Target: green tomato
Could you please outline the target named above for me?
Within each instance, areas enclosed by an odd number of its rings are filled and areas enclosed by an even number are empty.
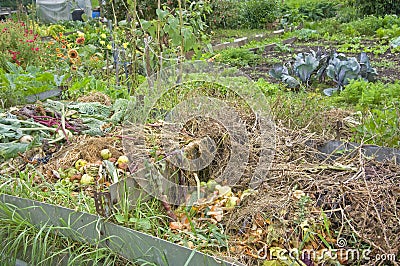
[[[84,174],[81,178],[80,183],[83,185],[89,185],[94,182],[94,177],[89,175],[90,174]]]
[[[104,149],[100,151],[101,155],[101,158],[102,156],[103,160],[107,160],[112,157],[112,155],[109,149]]]

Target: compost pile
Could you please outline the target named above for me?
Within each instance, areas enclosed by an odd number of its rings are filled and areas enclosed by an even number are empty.
[[[264,183],[256,190],[248,189],[247,184],[259,155],[257,148],[259,131],[255,130],[250,137],[250,160],[239,183],[233,187],[214,181],[225,168],[231,153],[231,141],[223,127],[217,122],[209,119],[197,118],[190,121],[179,132],[168,130],[168,122],[158,121],[136,128],[130,128],[129,134],[123,131],[121,124],[127,103],[119,102],[111,105],[107,98],[96,96],[88,97],[84,102],[67,105],[70,113],[66,114],[59,102],[49,101],[45,104],[38,104],[21,107],[6,113],[0,122],[7,126],[2,128],[3,145],[8,144],[8,153],[3,153],[2,174],[25,169],[26,165],[31,164],[48,179],[55,181],[64,178],[79,182],[86,173],[95,177],[85,189],[90,193],[94,192],[93,183],[105,189],[113,183],[134,173],[143,166],[132,155],[124,162],[125,147],[141,158],[145,158],[164,169],[166,174],[179,183],[188,183],[199,188],[200,194],[192,195],[182,194],[186,202],[191,201],[193,217],[189,220],[181,206],[173,207],[165,205],[168,216],[170,229],[177,233],[191,230],[192,225],[204,229],[210,223],[223,225],[228,236],[228,246],[219,248],[217,256],[232,257],[243,263],[255,265],[313,265],[338,262],[342,264],[359,263],[367,265],[381,262],[359,258],[350,258],[343,256],[320,256],[329,248],[337,251],[349,249],[371,249],[370,258],[378,254],[395,254],[399,257],[400,244],[399,227],[400,167],[393,162],[378,162],[357,151],[334,159],[320,154],[316,148],[305,144],[310,140],[317,144],[327,141],[306,130],[292,131],[280,125],[276,126],[276,146],[274,160]],[[188,156],[198,157],[202,152],[200,140],[207,135],[218,144],[214,159],[207,168],[195,172],[177,169],[166,160],[177,149],[184,150]],[[40,144],[17,142],[24,136],[23,132],[39,132]],[[302,250],[313,250],[318,256],[289,256],[289,251],[300,254]],[[123,146],[124,140],[137,140],[143,138],[142,146],[135,146],[135,141],[131,141],[132,147]],[[159,142],[168,138],[174,149],[163,149]],[[246,114],[242,118],[250,125],[254,125],[256,117]],[[30,120],[31,130],[21,125]],[[48,123],[47,127],[52,129],[46,133],[42,123]],[[69,136],[65,130],[75,132]]]
[[[399,223],[400,167],[393,162],[378,162],[371,158],[367,158],[358,150],[347,156],[342,156],[335,160],[322,157],[319,151],[304,144],[311,138],[315,138],[314,134],[303,131],[294,131],[278,127],[277,144],[275,159],[266,182],[258,189],[258,194],[251,196],[241,203],[242,207],[227,218],[227,227],[233,239],[230,252],[240,259],[242,263],[255,264],[260,258],[272,259],[280,254],[287,263],[313,265],[338,261],[343,264],[360,263],[366,265],[379,264],[383,261],[373,261],[377,254],[399,254]],[[364,250],[368,248],[371,252],[367,261],[360,255],[357,259],[346,256],[346,249]],[[330,256],[323,256],[323,251],[330,247],[336,252]],[[303,256],[299,249],[316,251],[308,256]],[[290,251],[294,254],[299,254],[296,260],[289,256]],[[315,256],[320,259],[311,261]]]

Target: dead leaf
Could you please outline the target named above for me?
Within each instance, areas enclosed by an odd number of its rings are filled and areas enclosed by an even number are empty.
[[[293,197],[298,200],[302,199],[300,198],[306,195],[304,191],[300,190],[295,190],[293,193]]]
[[[175,230],[182,230],[184,226],[183,225],[181,222],[170,222],[170,226],[169,224],[170,229]]]

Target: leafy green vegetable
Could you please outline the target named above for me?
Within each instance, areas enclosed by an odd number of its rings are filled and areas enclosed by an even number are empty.
[[[344,86],[348,84],[350,80],[358,78],[360,71],[361,67],[356,58],[353,57],[349,58],[342,54],[337,54],[335,53],[333,57],[330,61],[326,72],[327,76],[333,79],[334,82],[337,83],[337,87],[333,88],[325,89],[324,92],[326,95],[331,96],[335,91],[339,91],[343,90]]]
[[[22,153],[29,149],[28,148],[30,144],[24,143],[0,143],[0,161],[9,159],[14,157],[18,155],[18,153]]]
[[[3,142],[9,142],[15,140],[16,140],[23,136],[22,132],[19,130],[20,126],[21,125],[17,122],[12,122],[8,120],[4,119],[0,119],[0,126],[1,124],[0,131],[0,141]]]
[[[293,67],[289,69],[285,66],[280,65],[272,69],[269,73],[271,76],[284,82],[291,88],[295,88],[300,86],[300,82],[296,78],[288,73],[292,73],[301,80],[300,81],[308,86],[311,77],[313,73],[318,72],[318,68],[323,65],[321,62],[324,63],[327,56],[320,53],[320,51],[316,52],[311,49],[310,53],[301,53],[297,54]]]
[[[287,84],[289,88],[296,88],[300,86],[300,84],[298,80],[293,77],[289,75],[289,72],[287,67],[282,65],[278,65],[269,71],[269,74],[273,77],[282,81]]]
[[[371,66],[368,55],[364,52],[363,51],[360,55],[360,68],[361,66],[360,73],[361,77],[362,77],[366,80],[371,82],[376,80],[377,74],[378,76],[376,69],[371,67]]]
[[[360,58],[359,63],[355,57],[348,58],[344,55],[335,53],[329,62],[329,64],[326,70],[327,72],[327,76],[333,79],[333,81],[337,83],[337,87],[333,88],[325,89],[324,92],[326,95],[331,96],[334,92],[338,91],[342,91],[347,84],[352,80],[362,78],[367,81],[375,81],[377,76],[377,72],[375,68],[372,68],[367,54],[363,52],[360,54]]]
[[[310,53],[300,53],[296,56],[296,60],[293,66],[295,74],[299,77],[302,82],[306,82],[308,84],[310,78],[312,74],[317,68],[319,65],[319,61],[316,56],[316,54],[312,49]]]
[[[125,99],[117,99],[114,103],[111,109],[112,109],[113,114],[110,119],[114,124],[122,122],[125,116],[127,108],[128,108],[129,100]]]

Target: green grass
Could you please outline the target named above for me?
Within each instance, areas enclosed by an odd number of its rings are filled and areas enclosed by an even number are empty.
[[[50,182],[31,165],[28,164],[25,170],[11,176],[6,176],[0,175],[0,193],[9,194],[49,203],[67,206],[78,211],[83,211],[91,213],[95,213],[94,199],[84,190],[76,190],[79,185],[70,182],[68,183],[61,180],[54,183]]]
[[[281,124],[291,129],[298,130],[305,128],[310,132],[314,132],[318,134],[326,134],[324,136],[333,138],[335,135],[335,129],[329,123],[329,117],[325,117],[329,111],[336,108],[329,104],[331,99],[322,95],[318,92],[311,93],[309,92],[298,92],[286,91],[286,89],[282,89],[269,97],[269,103],[276,123]]]
[[[68,231],[70,227],[57,227],[46,225],[35,225],[29,222],[25,217],[21,217],[18,213],[14,212],[15,207],[9,205],[4,203],[0,203],[0,239],[2,239],[2,245],[0,248],[0,265],[14,265],[17,258],[26,262],[30,265],[56,265],[62,261],[66,265],[135,265],[111,250],[100,246],[101,242],[93,246],[72,240],[71,238],[66,237],[58,232],[65,230]]]

